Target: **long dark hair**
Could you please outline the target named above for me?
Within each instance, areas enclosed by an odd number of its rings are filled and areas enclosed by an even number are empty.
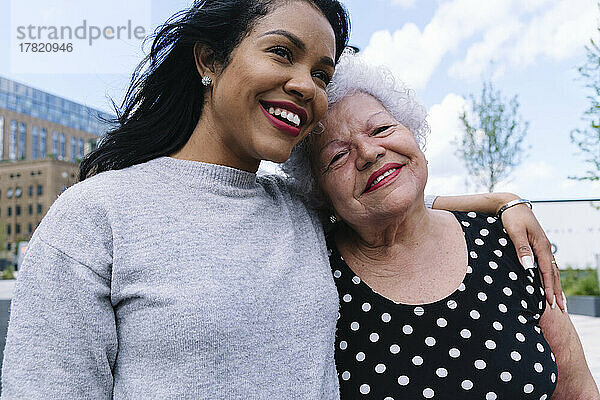
[[[196,42],[208,46],[214,53],[215,61],[224,67],[228,64],[231,53],[250,30],[257,19],[267,14],[280,0],[197,0],[190,8],[177,13],[155,31],[150,51],[134,71],[128,90],[120,107],[113,104],[117,117],[111,122],[116,126],[100,139],[99,147],[87,155],[80,164],[79,179],[83,180],[102,171],[121,169],[172,153],[183,147],[190,137],[201,115],[205,89],[196,68],[193,49]],[[337,61],[347,43],[349,34],[349,21],[347,13],[338,0],[304,0],[318,8],[328,20],[333,29],[335,36]]]

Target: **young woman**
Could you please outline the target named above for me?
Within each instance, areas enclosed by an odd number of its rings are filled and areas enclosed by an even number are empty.
[[[34,234],[21,270],[13,301],[3,369],[3,395],[7,398],[118,398],[338,399],[339,395],[334,359],[334,342],[338,303],[320,221],[279,177],[256,177],[260,160],[286,161],[293,147],[312,130],[327,109],[326,86],[348,38],[348,21],[344,10],[337,0],[204,0],[167,22],[155,36],[145,71],[142,64],[134,76],[115,129],[107,134],[99,148],[81,163],[81,181],[59,197]],[[536,222],[518,223],[512,227],[524,234],[529,229],[544,237]],[[483,203],[492,208],[504,200]]]

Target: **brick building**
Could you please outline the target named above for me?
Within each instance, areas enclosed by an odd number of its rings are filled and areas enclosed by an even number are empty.
[[[59,194],[76,182],[78,163],[84,155],[95,148],[99,135],[106,131],[106,126],[98,117],[108,118],[109,115],[85,106],[4,78],[0,77],[0,230],[4,230],[5,240],[9,243],[29,239],[32,233]]]

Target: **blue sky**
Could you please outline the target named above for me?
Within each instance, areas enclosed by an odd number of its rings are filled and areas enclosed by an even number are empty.
[[[466,94],[479,91],[482,77],[491,77],[506,96],[519,95],[522,115],[530,124],[526,143],[529,149],[521,165],[496,189],[512,191],[532,199],[544,199],[600,197],[600,182],[576,182],[568,179],[569,175],[583,174],[587,167],[577,149],[569,140],[569,133],[573,128],[583,126],[580,117],[587,106],[586,97],[588,93],[577,78],[576,67],[585,60],[584,45],[593,37],[600,40],[598,33],[600,14],[596,0],[409,0],[344,0],[352,19],[351,42],[361,48],[361,54],[371,62],[387,64],[399,78],[415,89],[418,96],[430,112],[429,119],[432,130],[427,147],[430,170],[428,193],[453,194],[477,191],[476,187],[469,183],[462,163],[454,154],[452,142],[461,133],[457,115],[464,108]],[[68,73],[17,73],[11,70],[10,57],[0,57],[0,75],[103,110],[110,110],[107,96],[120,100],[128,83],[129,75],[142,55],[138,43],[128,43],[125,51],[113,52],[102,46],[94,47],[108,71],[108,65],[119,65],[122,74],[90,73],[89,58],[69,60]],[[190,5],[189,1],[136,0],[150,4],[149,31],[178,10]],[[1,12],[0,17],[0,54],[9,54],[11,48],[11,12]],[[78,8],[70,8],[71,14],[56,9],[58,2],[26,0],[29,10],[44,10],[51,14],[68,14],[77,21]],[[116,8],[105,2],[93,11],[95,17],[108,21],[116,20]],[[11,0],[0,0],[0,10],[11,10]],[[89,4],[91,8],[93,2],[78,2],[63,0],[60,3]],[[147,15],[147,7],[139,13]],[[38,71],[44,71],[42,62]]]

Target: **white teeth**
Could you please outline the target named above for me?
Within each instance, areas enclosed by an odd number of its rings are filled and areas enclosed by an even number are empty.
[[[388,176],[392,173],[398,169],[399,168],[393,168],[391,169],[386,171],[382,174],[377,177],[372,183],[369,187],[369,188],[372,187]]]
[[[269,107],[268,111],[271,115],[280,116],[284,119],[292,123],[297,126],[299,126],[301,122],[300,117],[297,115],[287,110],[283,110],[279,108]]]

